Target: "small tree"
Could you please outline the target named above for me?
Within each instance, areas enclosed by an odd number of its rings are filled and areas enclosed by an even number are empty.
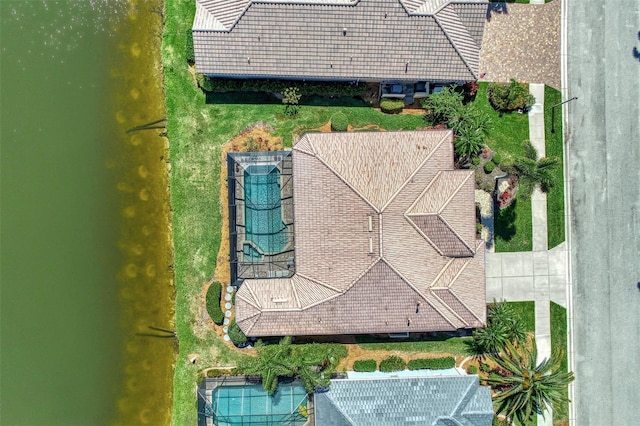
[[[422,106],[426,109],[425,120],[427,124],[431,126],[441,124],[448,128],[453,130],[455,137],[454,146],[456,155],[464,162],[469,161],[480,152],[484,144],[490,123],[486,114],[471,104],[463,105],[463,95],[456,91],[454,87],[446,87],[440,92],[429,96],[422,101]]]
[[[522,320],[508,304],[504,302],[498,302],[494,301],[492,304],[488,306],[487,324],[485,327],[474,330],[472,348],[475,353],[480,355],[488,353],[498,353],[502,351],[509,342],[521,342],[525,340],[526,336],[526,332]]]
[[[537,152],[534,146],[528,140],[523,142],[523,147],[525,155],[516,159],[513,163],[501,167],[505,171],[518,175],[518,190],[519,196],[525,199],[529,199],[537,186],[542,192],[547,193],[552,189],[555,183],[553,177],[552,171],[558,166],[559,162],[558,158],[550,158],[544,157],[538,160],[537,157]]]
[[[564,402],[570,402],[566,396],[566,388],[574,379],[573,372],[563,372],[561,366],[564,355],[563,351],[553,351],[549,359],[545,359],[537,365],[537,347],[534,339],[530,350],[523,346],[517,349],[510,342],[506,345],[504,353],[500,355],[491,355],[490,358],[507,374],[495,375],[490,375],[487,382],[500,390],[494,395],[494,400],[498,405],[497,413],[502,413],[524,425],[528,423],[534,415],[540,413],[544,416],[545,408]]]
[[[293,116],[297,114],[299,110],[299,102],[302,96],[299,89],[295,85],[284,90],[282,102],[285,106],[285,114],[289,116]]]
[[[515,80],[511,79],[510,83],[490,83],[487,89],[487,94],[490,104],[498,111],[513,111],[522,108],[530,108],[535,102],[535,98],[531,95],[526,87]]]

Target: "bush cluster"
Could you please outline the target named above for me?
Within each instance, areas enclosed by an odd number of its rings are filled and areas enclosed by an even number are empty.
[[[217,91],[256,91],[282,93],[288,88],[294,86],[298,88],[301,94],[306,95],[328,95],[357,96],[366,94],[366,83],[335,82],[316,82],[284,80],[256,79],[236,79],[212,78],[201,74],[197,74],[196,78],[200,88],[208,92]]]
[[[496,152],[491,159],[491,160],[495,165],[499,165],[502,161],[502,156],[500,153]]]
[[[376,371],[377,367],[377,363],[375,360],[371,359],[366,359],[368,360],[359,360],[355,361],[353,367],[355,372],[372,372]]]
[[[206,298],[206,305],[207,311],[210,317],[216,324],[221,325],[224,319],[224,314],[220,306],[221,295],[222,291],[222,285],[218,282],[213,282],[209,287],[207,291]]]
[[[402,100],[390,98],[383,98],[380,102],[380,107],[382,112],[390,114],[400,113],[404,107],[404,101]]]
[[[338,112],[332,116],[331,119],[331,126],[332,130],[337,131],[347,131],[348,125],[348,119],[346,115],[342,112]]]
[[[191,28],[188,28],[186,34],[186,44],[185,51],[186,59],[189,64],[194,64],[195,62],[195,54],[194,49],[193,34]]]
[[[239,374],[239,372],[234,368],[230,369],[215,369],[209,370],[206,372],[206,376],[212,378],[224,376],[230,376]]]
[[[230,339],[236,346],[242,344],[246,343],[248,341],[247,337],[240,328],[237,324],[234,318],[231,322],[228,329],[228,334]]]
[[[428,369],[447,369],[455,367],[455,357],[442,357],[440,358],[430,358],[410,360],[408,364],[409,370]]]
[[[380,362],[380,372],[386,372],[401,371],[406,368],[406,364],[404,360],[399,357],[395,356],[390,356]]]
[[[535,98],[529,92],[525,86],[512,79],[510,83],[490,83],[487,89],[487,93],[489,102],[495,110],[507,112],[519,109],[529,109],[535,102]]]
[[[474,374],[472,375],[478,374],[478,368],[474,365],[470,365],[467,370],[468,372],[468,374]]]
[[[495,163],[491,162],[492,161],[487,161],[484,165],[484,169],[485,173],[489,174],[493,172],[495,168]]]

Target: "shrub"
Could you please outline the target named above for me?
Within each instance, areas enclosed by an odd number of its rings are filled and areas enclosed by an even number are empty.
[[[488,373],[490,371],[490,367],[489,364],[481,362],[480,361],[479,367],[480,365],[480,371],[482,371],[484,373]]]
[[[230,324],[228,330],[228,334],[232,342],[237,346],[243,344],[247,342],[247,337],[240,328],[234,320]]]
[[[206,372],[206,376],[212,378],[224,376],[236,375],[238,373],[235,368],[233,369],[215,369],[209,370]]]
[[[265,92],[282,93],[288,88],[295,85],[303,95],[328,95],[351,96],[358,96],[366,93],[367,87],[365,83],[331,82],[308,82],[285,80],[251,79],[238,79],[216,78],[211,80],[211,90],[208,90],[201,86],[204,90],[211,91],[215,90],[222,91],[258,91]]]
[[[204,91],[209,92],[215,90],[214,83],[213,85],[213,80],[209,77],[203,74],[197,73],[196,76],[196,80],[198,87]]]
[[[377,367],[377,363],[375,360],[371,359],[366,359],[368,360],[356,360],[353,365],[354,371],[359,372],[371,372],[376,371]]]
[[[470,365],[467,370],[468,374],[474,374],[472,375],[478,374],[478,368],[474,365]]]
[[[489,161],[484,164],[484,169],[485,173],[489,174],[493,172],[495,168],[495,164],[492,162]]]
[[[331,117],[331,126],[334,131],[346,131],[348,127],[348,120],[346,115],[342,112],[338,112]]]
[[[195,63],[195,56],[193,38],[193,34],[191,28],[188,28],[186,32],[186,44],[185,51],[186,61],[191,65]]]
[[[535,103],[535,99],[529,92],[525,86],[512,79],[510,83],[490,83],[487,89],[488,100],[492,107],[498,111],[513,111],[522,108],[529,108]]]
[[[463,98],[461,94],[455,90],[455,87],[446,87],[441,91],[431,95],[421,100],[422,107],[426,110],[425,118],[427,125],[432,126],[439,124],[443,124],[450,128],[452,122],[457,120],[460,115],[463,108]]]
[[[399,357],[395,356],[390,356],[380,362],[380,371],[384,372],[388,372],[399,371],[406,369],[406,364],[404,360]]]
[[[292,116],[297,114],[299,110],[299,102],[302,96],[299,89],[295,86],[286,88],[283,92],[283,97],[282,102],[285,106],[285,115]]]
[[[474,166],[480,165],[479,164],[480,162],[480,158],[477,156],[473,156],[475,157],[472,157],[471,161]]]
[[[207,311],[210,317],[216,324],[221,325],[224,319],[224,314],[220,306],[220,301],[222,290],[222,285],[218,282],[213,282],[209,287],[207,291],[206,298],[206,305]]]
[[[495,165],[499,165],[502,161],[502,156],[500,153],[496,152],[491,159],[491,160]]]
[[[393,114],[401,112],[404,106],[404,102],[403,100],[388,98],[383,98],[380,102],[380,107],[382,112],[390,114]]]
[[[409,361],[408,366],[409,370],[428,369],[446,369],[455,367],[455,357],[440,357],[442,358],[421,359],[417,359]]]
[[[465,100],[470,100],[474,98],[479,88],[478,82],[474,81],[469,81],[463,85],[464,93]]]

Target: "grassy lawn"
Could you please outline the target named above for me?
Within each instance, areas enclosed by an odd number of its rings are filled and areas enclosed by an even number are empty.
[[[565,356],[561,365],[561,371],[565,372],[568,371],[568,360],[566,355],[567,351],[567,320],[566,309],[555,303],[551,302],[550,310],[551,332],[551,349],[561,348],[564,352]],[[568,404],[561,404],[558,406],[554,407],[553,416],[554,424],[559,423],[567,424],[568,420]],[[568,393],[568,389],[564,392]]]
[[[529,139],[529,130],[528,115],[515,112],[511,113],[499,113],[492,108],[487,99],[487,83],[479,83],[479,89],[474,100],[474,104],[488,115],[491,121],[491,128],[487,140],[487,144],[491,149],[500,153],[505,159],[518,157],[525,154],[522,145],[523,141]],[[495,250],[499,252],[532,251],[532,216],[530,200],[517,199],[509,207],[495,213]]]
[[[526,332],[535,333],[535,301],[527,301],[525,302],[507,302],[508,305],[519,315],[523,322]]]
[[[356,343],[364,349],[371,350],[382,350],[406,352],[417,352],[450,353],[463,356],[469,355],[468,344],[472,339],[471,337],[452,337],[443,335],[429,339],[415,340],[391,341],[388,339],[378,339],[372,336],[356,336]]]
[[[555,169],[553,173],[555,182],[555,186],[547,195],[548,248],[550,249],[565,241],[565,221],[564,198],[563,150],[563,146],[562,107],[555,108],[555,133],[551,132],[552,125],[551,122],[552,114],[551,107],[561,102],[561,93],[557,90],[549,86],[545,86],[545,106],[544,110],[545,120],[545,149],[547,157],[554,157],[558,158],[560,162],[560,166]]]

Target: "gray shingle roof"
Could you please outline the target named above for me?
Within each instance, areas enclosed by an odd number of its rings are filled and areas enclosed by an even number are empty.
[[[494,417],[489,388],[479,385],[478,376],[448,376],[438,377],[332,380],[328,392],[314,394],[316,426],[358,426],[435,425],[490,426]]]
[[[196,14],[193,25],[194,47],[198,71],[212,76],[298,78],[341,80],[376,80],[388,79],[446,81],[467,81],[477,79],[481,43],[487,8],[487,0],[316,0],[294,1],[272,0],[196,0]]]
[[[290,278],[245,280],[237,293],[236,320],[245,333],[250,336],[344,334],[441,331],[481,326],[485,319],[484,249],[481,242],[475,239],[475,208],[473,171],[453,169],[452,132],[434,131],[306,134],[293,147],[293,184],[296,274]]]

